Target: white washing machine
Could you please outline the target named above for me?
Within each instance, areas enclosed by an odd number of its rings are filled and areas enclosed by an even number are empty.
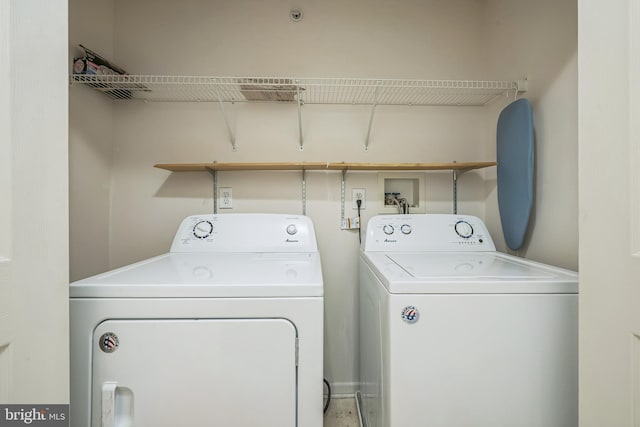
[[[576,427],[578,422],[578,278],[574,272],[498,253],[485,226],[477,217],[458,215],[390,215],[375,217],[369,220],[365,245],[360,262],[360,386],[359,401],[362,416],[366,427],[395,427],[408,425],[439,427]]]
[[[313,224],[308,217],[294,215],[229,214],[190,216],[180,226],[169,253],[73,283],[70,289],[71,347],[71,426],[76,427],[153,427],[200,426],[321,427],[323,420],[323,280]]]

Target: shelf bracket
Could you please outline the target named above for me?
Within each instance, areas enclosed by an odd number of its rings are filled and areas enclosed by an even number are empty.
[[[347,170],[343,169],[341,172],[341,223],[341,227],[344,227],[345,221],[345,212],[346,192],[345,188],[346,178],[346,174]]]
[[[213,82],[215,89],[218,102],[222,116],[225,122],[229,137],[232,147],[232,151],[237,151],[237,148],[235,138],[227,117],[225,113],[222,97],[221,97],[219,85],[217,83],[216,79],[213,79]]]
[[[302,172],[302,214],[306,216],[306,171],[303,167]]]
[[[454,169],[452,171],[452,177],[453,197],[453,214],[457,214],[457,187],[458,171]]]
[[[458,209],[457,208],[458,184],[458,180],[459,176],[472,169],[466,168],[461,168],[459,169],[452,169],[452,176],[453,198],[453,214],[457,214]],[[457,163],[454,160],[453,163]]]
[[[301,81],[297,80],[295,82],[296,86],[297,98],[298,119],[299,137],[299,150],[302,151],[304,150],[302,131],[301,109],[302,105],[302,101],[300,91],[300,82]]]
[[[366,152],[368,149],[369,143],[372,126],[374,117],[375,110],[377,105],[378,97],[380,89],[381,81],[379,81],[378,80],[376,89],[374,95],[374,100],[372,105],[369,123],[364,147]]]
[[[208,167],[207,166],[207,171],[212,175],[213,183],[213,214],[217,214],[218,212],[218,200],[217,196],[218,190],[218,182],[217,171]]]

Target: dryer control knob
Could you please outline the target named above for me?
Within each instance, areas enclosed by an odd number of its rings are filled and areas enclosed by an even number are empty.
[[[213,224],[209,221],[200,221],[193,227],[193,234],[196,238],[203,239],[207,238],[212,234],[213,230]]]
[[[287,226],[286,231],[289,235],[295,235],[297,232],[298,231],[296,226],[295,224],[291,224]]]
[[[390,235],[394,233],[394,227],[391,225],[388,224],[383,226],[383,231],[386,235]]]
[[[405,224],[401,226],[401,232],[406,235],[410,234],[412,232],[412,228],[409,224]]]
[[[472,225],[467,222],[468,221],[460,220],[455,225],[455,230],[457,234],[461,237],[466,239],[471,237],[473,235],[474,231]]]

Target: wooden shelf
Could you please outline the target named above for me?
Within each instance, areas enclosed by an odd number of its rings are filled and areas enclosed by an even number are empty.
[[[498,165],[496,162],[461,162],[439,163],[357,163],[335,162],[273,162],[239,163],[203,163],[169,164],[157,164],[153,167],[175,172],[252,171],[267,171],[306,170],[369,171],[398,171],[421,170],[428,171],[447,170],[464,171],[485,168]]]
[[[460,162],[438,163],[358,163],[336,162],[247,162],[219,163],[208,163],[157,164],[153,167],[173,172],[210,172],[213,178],[214,194],[217,194],[217,172],[222,171],[336,171],[343,171],[341,188],[342,212],[341,222],[344,220],[345,186],[345,171],[444,171],[448,170],[453,171],[453,187],[454,213],[457,213],[457,174],[472,170],[496,166],[498,162]],[[302,172],[302,211],[306,216],[306,186],[305,173]],[[214,197],[214,213],[218,213],[217,197]]]

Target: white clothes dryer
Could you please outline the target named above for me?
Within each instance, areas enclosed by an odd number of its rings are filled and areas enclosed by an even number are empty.
[[[323,420],[323,284],[321,266],[313,225],[309,218],[296,215],[248,214],[190,216],[180,226],[169,253],[73,283],[70,288],[71,348],[71,426],[76,427],[151,427],[200,426],[321,427]]]
[[[391,215],[373,217],[368,224],[365,246],[360,258],[360,411],[366,427],[392,427],[408,425],[442,427],[576,427],[578,423],[578,276],[573,272],[497,252],[483,221],[475,217],[459,215]]]

